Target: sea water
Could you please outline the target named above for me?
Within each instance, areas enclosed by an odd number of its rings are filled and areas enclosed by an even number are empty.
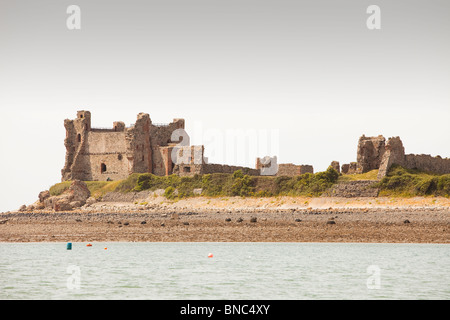
[[[351,243],[138,243],[127,242],[94,243],[88,248],[85,243],[73,242],[71,251],[66,249],[66,243],[0,243],[0,299],[200,299],[204,300],[213,299],[279,299],[288,300],[311,299],[450,299],[450,246],[445,244],[385,244]]]

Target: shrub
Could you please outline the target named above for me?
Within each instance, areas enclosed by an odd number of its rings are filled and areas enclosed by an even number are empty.
[[[428,177],[430,178],[425,178],[419,181],[415,186],[416,192],[420,195],[429,195],[434,193],[437,189],[437,178],[435,177]]]
[[[149,189],[152,187],[153,174],[140,174],[137,179],[136,184],[136,185],[134,188],[135,191],[141,191]]]
[[[443,175],[437,178],[437,190],[438,194],[445,196],[449,196],[450,194],[450,174],[445,174],[447,175]]]
[[[331,166],[329,166],[325,172],[327,178],[330,183],[336,183],[339,177],[339,173]]]
[[[141,174],[135,173],[133,173],[126,179],[120,181],[115,191],[124,193],[129,192],[134,190],[137,184],[137,181],[139,177]]]
[[[112,182],[98,181],[87,182],[88,186],[92,192],[101,196],[105,193],[113,191],[120,192],[141,191],[148,190],[165,189],[164,196],[169,199],[181,198],[194,196],[194,189],[198,188],[202,188],[202,194],[208,196],[266,196],[289,195],[295,196],[302,195],[319,195],[337,181],[339,176],[335,169],[329,168],[325,171],[314,174],[309,173],[294,177],[252,176],[246,174],[241,170],[237,170],[233,174],[219,173],[181,177],[176,175],[164,176],[158,176],[148,173],[137,174],[137,173],[132,174],[126,179]],[[52,195],[61,194],[70,186],[70,182],[54,185],[50,190]],[[449,188],[448,180],[439,181],[436,182],[438,187],[442,189]]]
[[[231,185],[232,179],[230,174],[215,173],[213,174],[207,174],[202,177],[201,184],[201,188],[203,189],[202,194],[209,196],[218,196],[229,195],[228,191]]]
[[[233,179],[243,178],[244,177],[244,173],[243,175],[242,170],[238,170],[234,172],[233,173],[232,175]]]
[[[388,173],[376,186],[380,188],[383,195],[422,196],[426,195],[443,196],[449,197],[450,193],[450,174],[442,175],[438,175],[421,171],[414,169],[406,169],[395,164],[389,171]]]
[[[301,194],[312,196],[318,196],[320,195],[334,184],[336,183],[339,177],[339,173],[335,169],[330,166],[326,171],[313,174],[306,174],[302,177],[298,184],[299,189],[301,189],[297,191]]]
[[[252,195],[254,190],[253,182],[250,176],[248,175],[243,175],[241,171],[239,170],[235,172],[234,172],[232,178],[233,176],[233,182],[231,188],[231,195],[234,196],[243,196],[243,197]]]
[[[167,185],[171,186],[175,188],[181,183],[181,177],[175,174],[173,174],[165,178]],[[183,178],[187,178],[189,177],[185,177]]]
[[[165,189],[164,196],[168,199],[174,199],[175,197],[175,188],[171,186],[170,186]]]
[[[285,194],[289,193],[292,189],[294,184],[295,184],[295,181],[293,181],[292,177],[284,176],[278,176],[280,177],[276,177],[274,181],[275,183],[275,194]]]

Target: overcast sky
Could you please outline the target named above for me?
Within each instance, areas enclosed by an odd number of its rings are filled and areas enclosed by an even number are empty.
[[[317,172],[323,170],[334,160],[344,163],[355,161],[358,138],[362,135],[401,136],[407,152],[450,156],[450,0],[405,1],[232,0],[88,1],[42,1],[0,0],[0,143],[1,193],[0,212],[17,209],[20,205],[34,203],[39,192],[60,181],[65,155],[63,122],[65,118],[76,118],[76,110],[91,110],[93,127],[112,127],[112,121],[123,121],[128,125],[134,122],[139,111],[149,113],[153,123],[171,122],[173,118],[184,118],[192,144],[204,144],[209,162],[254,166],[256,156],[277,155],[280,163],[312,164]],[[366,24],[368,5],[377,4],[381,10],[381,30],[369,30]],[[67,7],[74,4],[81,8],[81,30],[70,30],[67,26]],[[238,135],[240,146],[233,147],[233,135]]]

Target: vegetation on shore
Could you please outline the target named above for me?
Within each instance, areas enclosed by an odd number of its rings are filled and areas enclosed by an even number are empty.
[[[158,176],[148,173],[139,174],[135,173],[130,175],[127,179],[116,181],[87,181],[86,183],[93,197],[100,198],[108,192],[120,192],[124,193],[131,192],[164,190],[163,195],[169,199],[179,199],[194,196],[198,194],[197,190],[201,190],[202,195],[211,197],[220,196],[264,197],[273,196],[305,196],[312,197],[319,196],[336,183],[341,182],[360,180],[374,180],[374,187],[380,188],[380,196],[396,196],[401,197],[424,196],[439,196],[450,197],[450,174],[444,175],[438,175],[407,169],[397,166],[393,166],[387,176],[377,182],[376,178],[377,170],[357,175],[341,175],[334,169],[330,167],[325,171],[313,174],[309,173],[293,177],[281,176],[277,177],[271,176],[251,176],[243,174],[240,169],[232,174],[219,173],[181,177],[177,175],[163,176]],[[71,181],[56,184],[50,188],[50,194],[54,196],[59,195],[69,188]]]
[[[152,174],[133,174],[129,177],[118,184],[116,191],[125,192],[163,189],[166,197],[170,199],[190,197],[196,194],[195,189],[202,189],[202,195],[209,196],[266,196],[291,195],[318,196],[336,182],[340,175],[331,167],[325,171],[314,174],[309,173],[294,177],[283,177],[251,176],[243,174],[241,170],[236,171],[232,174],[217,173],[213,174],[197,175],[190,177],[180,177],[176,175],[164,176],[156,176]]]
[[[118,181],[87,181],[86,183],[93,197],[99,198],[108,192],[137,192],[147,190],[154,191],[160,189],[165,190],[164,196],[170,199],[190,197],[196,195],[196,189],[201,189],[204,196],[241,196],[245,197],[252,196],[277,196],[281,195],[300,196],[318,196],[338,181],[339,175],[335,169],[329,167],[326,171],[313,174],[308,173],[294,177],[252,176],[243,174],[241,170],[236,171],[232,174],[219,173],[200,175],[196,175],[189,177],[181,177],[177,175],[163,176],[158,176],[148,173],[139,174],[137,173],[132,174],[126,179]],[[67,181],[53,185],[49,191],[52,196],[56,196],[61,194],[70,187],[71,182]]]
[[[450,174],[440,175],[434,174],[413,169],[406,169],[400,166],[394,165],[390,170],[387,176],[381,179],[375,186],[380,188],[380,196],[398,196],[402,197],[423,196],[439,196],[450,197]]]

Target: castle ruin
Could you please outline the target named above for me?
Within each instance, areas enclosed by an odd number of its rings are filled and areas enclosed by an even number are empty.
[[[367,137],[363,134],[358,141],[357,157],[357,161],[349,164],[343,164],[340,171],[344,174],[365,173],[377,169],[378,173],[377,178],[380,179],[387,175],[390,168],[394,165],[399,165],[408,169],[416,169],[427,172],[439,174],[446,174],[450,173],[450,159],[439,156],[433,157],[430,155],[420,154],[422,155],[410,154],[405,154],[405,150],[400,137],[392,137],[387,140],[381,135],[374,137]],[[334,162],[334,165],[338,164],[338,162]]]
[[[118,180],[127,178],[131,173],[150,173],[160,176],[175,174],[182,176],[190,176],[196,174],[219,173],[232,173],[237,170],[242,170],[244,174],[259,175],[259,170],[251,168],[218,164],[209,164],[204,156],[204,146],[189,146],[189,137],[184,130],[185,124],[184,119],[174,119],[170,124],[154,124],[147,113],[139,113],[135,124],[127,128],[123,122],[114,122],[112,128],[92,128],[91,123],[91,113],[87,111],[78,111],[76,119],[63,121],[66,131],[65,145],[66,149],[65,165],[62,171],[62,181],[75,180],[92,181]]]
[[[312,165],[297,165],[290,163],[278,164],[276,156],[272,157],[257,158],[255,168],[217,164],[210,164],[204,156],[204,146],[190,146],[189,137],[184,130],[185,124],[184,119],[174,119],[170,124],[154,124],[147,113],[138,113],[136,123],[127,128],[122,121],[114,122],[112,128],[92,128],[91,123],[91,113],[87,111],[78,111],[76,119],[63,121],[66,131],[65,145],[66,149],[65,165],[62,171],[62,181],[74,180],[91,181],[122,180],[126,178],[133,173],[150,173],[161,176],[176,174],[180,176],[191,176],[197,174],[224,173],[232,173],[239,170],[248,175],[289,176],[295,176],[307,173],[315,173]],[[374,137],[367,137],[362,135],[358,142],[357,161],[340,166],[338,161],[333,161],[330,165],[342,174],[364,173],[377,169],[379,180],[386,175],[392,165],[397,164],[410,169],[416,169],[441,174],[450,173],[450,159],[425,155],[406,154],[402,142],[399,137],[394,137],[387,140],[381,135]]]

